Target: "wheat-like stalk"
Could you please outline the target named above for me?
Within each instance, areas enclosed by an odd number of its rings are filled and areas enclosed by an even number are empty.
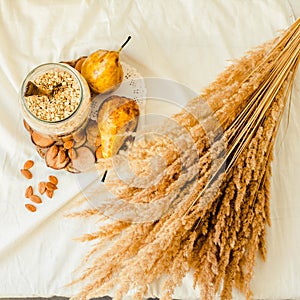
[[[168,204],[161,217],[157,220],[145,223],[133,223],[122,221],[113,221],[101,226],[94,233],[82,236],[81,241],[98,241],[84,261],[82,274],[74,283],[80,282],[85,284],[81,291],[72,299],[85,299],[105,295],[112,287],[116,288],[115,299],[121,299],[131,288],[136,291],[134,299],[142,299],[147,293],[148,285],[157,280],[163,281],[163,291],[162,300],[171,299],[175,288],[189,271],[194,271],[194,284],[201,286],[201,299],[213,299],[215,294],[220,291],[222,300],[232,299],[232,289],[236,288],[245,294],[247,299],[251,299],[250,283],[257,250],[266,258],[265,225],[270,223],[269,198],[272,154],[277,131],[287,100],[291,93],[293,83],[300,58],[300,18],[292,26],[277,38],[249,52],[242,58],[233,62],[198,98],[192,99],[180,113],[171,118],[178,126],[173,127],[168,122],[161,130],[166,139],[156,138],[137,141],[129,151],[128,159],[138,173],[143,163],[149,165],[154,153],[164,158],[164,164],[157,167],[161,176],[159,182],[145,171],[140,171],[140,175],[148,174],[153,183],[143,188],[139,186],[136,178],[126,182],[114,177],[107,184],[110,192],[127,203],[134,205],[158,202],[162,199]],[[186,130],[191,138],[196,156],[191,155],[191,142],[181,137]],[[98,214],[97,210],[89,209],[78,214],[87,217]],[[204,109],[206,104],[211,107],[213,114]]]

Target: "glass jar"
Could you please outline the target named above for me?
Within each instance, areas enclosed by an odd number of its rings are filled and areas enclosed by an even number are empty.
[[[91,96],[89,87],[86,81],[80,73],[75,68],[63,63],[47,63],[38,66],[27,75],[22,84],[19,98],[23,116],[25,120],[33,130],[43,135],[49,136],[55,140],[59,140],[61,137],[69,135],[81,129],[87,122],[91,107]],[[43,74],[50,73],[52,74],[56,72],[56,74],[62,74],[59,72],[65,72],[74,79],[74,81],[79,88],[79,90],[76,108],[67,117],[56,120],[47,120],[40,118],[30,109],[25,96],[29,81],[35,83]],[[44,114],[47,109],[42,107],[40,108]],[[51,113],[55,115],[56,111]]]

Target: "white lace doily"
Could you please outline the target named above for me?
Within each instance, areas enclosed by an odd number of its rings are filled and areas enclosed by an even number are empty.
[[[144,79],[138,72],[135,68],[126,63],[122,62],[122,64],[124,75],[124,79],[121,84],[119,88],[115,91],[109,94],[103,95],[98,95],[92,100],[91,110],[89,118],[97,122],[97,117],[99,108],[103,101],[109,97],[115,95],[127,97],[136,100],[139,105],[140,113],[142,116],[145,112],[145,108],[146,90]]]

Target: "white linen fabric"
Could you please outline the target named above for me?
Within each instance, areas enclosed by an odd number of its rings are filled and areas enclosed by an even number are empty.
[[[80,243],[72,239],[95,229],[95,220],[70,219],[63,216],[68,212],[73,199],[80,191],[77,175],[48,169],[36,153],[27,133],[23,127],[21,110],[18,103],[18,93],[23,79],[30,70],[41,63],[73,59],[99,49],[117,49],[129,34],[133,38],[121,54],[121,59],[135,68],[144,76],[170,79],[185,85],[197,93],[208,84],[228,65],[230,60],[242,56],[245,51],[276,36],[279,30],[286,28],[295,20],[288,0],[213,0],[117,1],[43,0],[20,1],[0,0],[0,140],[0,297],[70,296],[77,292],[80,287],[65,287],[75,277],[72,273],[91,246],[87,243]],[[263,263],[258,256],[252,286],[255,299],[277,299],[300,298],[300,203],[299,199],[300,157],[300,78],[298,73],[291,102],[290,115],[286,112],[282,122],[277,140],[273,165],[271,208],[272,227],[267,230],[268,259]],[[53,199],[44,201],[34,215],[24,209],[24,191],[29,182],[19,174],[25,160],[32,158],[36,163],[32,170],[34,176],[30,183],[36,189],[39,180],[47,180],[48,175],[53,174],[59,178],[59,187]],[[199,291],[192,288],[193,279],[190,273],[176,290],[174,298],[191,300],[199,298]],[[160,296],[160,282],[151,286],[149,296]],[[148,111],[163,110],[152,105]],[[241,295],[234,293],[234,299],[244,299]]]

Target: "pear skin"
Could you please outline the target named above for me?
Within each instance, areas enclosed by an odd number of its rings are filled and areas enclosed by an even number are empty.
[[[138,121],[139,113],[139,109],[138,105],[135,100],[124,97],[112,96],[107,99],[103,103],[99,110],[97,119],[98,123],[98,127],[101,134],[101,142],[102,152],[103,158],[107,158],[111,157],[117,153],[124,143],[128,137],[128,133],[132,132],[136,129]]]
[[[118,88],[121,83],[123,79],[123,69],[119,57],[119,51],[98,50],[87,57],[83,63],[81,69],[81,73],[88,83],[90,87],[95,93],[104,94],[112,92]]]

